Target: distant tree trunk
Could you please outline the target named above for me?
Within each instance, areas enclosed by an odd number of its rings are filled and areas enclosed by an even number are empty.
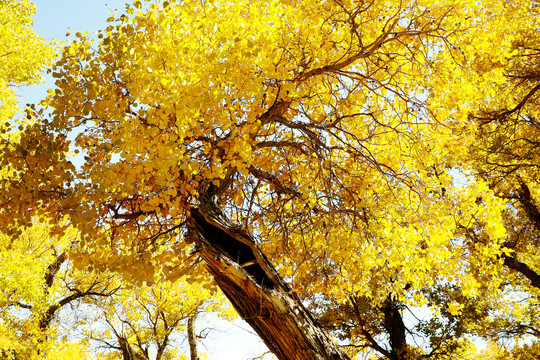
[[[407,358],[406,329],[399,309],[396,301],[395,301],[389,296],[385,301],[382,308],[384,315],[384,326],[389,336],[391,351],[391,353],[387,355],[388,358],[394,360],[403,360]]]
[[[123,360],[136,360],[134,352],[131,346],[125,337],[119,337],[118,340],[122,354],[122,356]]]
[[[205,261],[216,282],[231,302],[239,314],[257,333],[272,352],[281,360],[351,360],[330,338],[314,319],[258,248],[251,237],[239,227],[231,224],[225,217],[213,201],[204,201],[199,208],[191,209],[190,230],[186,239],[195,242],[200,255]]]
[[[195,324],[198,313],[195,311],[193,315],[191,315],[188,319],[187,327],[188,339],[190,351],[190,359],[193,360],[200,360],[197,347],[197,338],[195,328]]]
[[[122,353],[122,360],[148,360],[149,358],[147,351],[144,355],[141,355],[135,352],[132,347],[129,343],[127,339],[128,338],[123,335],[117,335],[118,342],[119,344],[120,350]]]

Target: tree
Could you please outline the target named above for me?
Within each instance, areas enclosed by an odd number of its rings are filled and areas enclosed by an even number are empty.
[[[42,285],[47,282],[47,290],[52,286],[53,270],[46,267],[56,249],[42,249],[47,241],[36,234],[35,230],[28,230],[20,239],[13,239],[0,232],[0,306],[4,309],[0,314],[0,353],[3,358],[8,358],[15,354],[30,353],[28,344],[33,342],[34,350],[37,346],[33,340],[40,338],[39,319],[30,319],[23,316],[25,309],[33,313],[30,318],[34,315],[47,310],[47,303],[42,301],[45,296]],[[31,27],[32,23],[31,16],[34,12],[34,6],[30,1],[22,0],[0,1],[0,36],[2,40],[0,46],[0,126],[1,150],[5,145],[10,146],[18,140],[18,132],[13,130],[11,122],[22,122],[15,117],[20,107],[15,96],[15,87],[34,84],[41,81],[41,72],[53,61],[53,47],[35,34]],[[2,187],[15,175],[2,157],[0,172],[0,180]],[[52,282],[45,281],[47,275]]]
[[[491,322],[479,314],[498,314],[497,296],[506,294],[509,304],[516,290],[524,290],[536,300],[535,288],[521,286],[507,269],[514,269],[531,281],[534,271],[522,258],[534,254],[508,242],[516,228],[528,232],[526,244],[536,238],[531,217],[538,194],[528,186],[538,163],[521,135],[502,142],[519,152],[530,173],[514,186],[499,188],[489,151],[496,159],[497,168],[508,169],[505,148],[495,146],[500,120],[500,114],[516,116],[525,105],[534,104],[536,55],[537,4],[526,1],[383,1],[362,2],[322,1],[218,2],[137,1],[97,36],[97,43],[79,33],[65,49],[52,71],[57,86],[46,99],[47,109],[35,107],[27,113],[35,122],[24,128],[18,143],[4,143],[2,158],[17,175],[2,188],[0,223],[14,235],[38,214],[62,214],[80,231],[85,248],[95,264],[119,271],[136,283],[154,280],[156,273],[174,277],[192,263],[187,246],[204,259],[217,284],[279,359],[347,359],[366,352],[391,359],[455,357],[471,352],[465,334],[487,335],[479,329]],[[410,330],[403,315],[427,305],[433,315]],[[513,81],[520,86],[514,101],[504,97]],[[80,151],[77,167],[68,155],[70,146]],[[529,74],[527,79],[504,77],[513,72]],[[534,127],[533,115],[521,120]],[[75,129],[77,134],[73,143],[68,135]]]
[[[2,102],[0,106],[0,123],[4,130],[5,122],[13,118],[18,108],[13,87],[21,85],[30,85],[41,81],[41,74],[45,67],[51,63],[52,57],[52,47],[44,41],[41,37],[37,36],[31,28],[32,23],[31,16],[34,12],[34,4],[27,0],[15,0],[13,1],[0,1],[0,36],[2,40],[0,47],[0,98]]]
[[[19,237],[15,238],[0,234],[0,309],[0,352],[5,359],[54,359],[80,352],[79,358],[75,354],[73,359],[82,359],[87,347],[67,339],[60,329],[63,321],[58,321],[59,313],[68,306],[74,308],[91,298],[109,297],[118,290],[118,281],[115,275],[74,269],[69,260],[69,253],[76,250],[77,233],[72,227],[62,236],[50,236],[48,224],[36,221],[32,227],[25,230]]]
[[[217,312],[231,319],[235,315],[225,306],[223,297],[215,296],[216,287],[197,276],[185,275],[171,282],[162,278],[153,285],[136,287],[123,281],[117,274],[95,268],[91,270],[73,261],[82,258],[78,250],[78,236],[74,228],[68,228],[62,236],[50,235],[50,224],[34,221],[34,225],[15,238],[0,234],[0,325],[0,352],[4,359],[63,359],[69,357],[75,359],[89,359],[91,351],[98,355],[97,347],[92,344],[93,340],[119,351],[120,359],[176,359],[179,353],[177,347],[182,333],[187,333],[195,360],[199,356],[194,321],[199,313]],[[112,358],[110,351],[103,353],[104,359]],[[126,357],[126,352],[133,355]]]
[[[12,145],[11,141],[17,139],[18,132],[9,121],[15,121],[17,113],[20,109],[15,94],[15,87],[35,84],[42,80],[41,75],[46,66],[51,64],[53,59],[53,49],[52,44],[47,44],[42,38],[35,34],[31,27],[32,23],[31,16],[34,12],[34,4],[27,0],[16,0],[12,1],[0,1],[0,36],[2,40],[0,47],[0,135],[2,139],[2,148],[8,144]],[[0,170],[0,181],[4,184],[12,174],[6,161],[2,157],[2,166]],[[22,122],[17,117],[16,122]]]
[[[526,26],[517,28],[511,33],[513,38],[510,57],[502,65],[506,81],[491,86],[498,92],[496,101],[488,102],[476,113],[471,117],[476,126],[476,141],[470,152],[470,166],[475,175],[485,180],[496,195],[507,203],[503,216],[507,234],[504,240],[507,251],[500,255],[500,263],[504,268],[499,276],[505,278],[504,287],[519,293],[516,297],[520,302],[495,318],[492,330],[497,336],[514,340],[533,337],[531,346],[523,346],[524,351],[517,348],[514,357],[537,356],[536,343],[540,328],[537,321],[538,313],[538,292],[540,288],[540,271],[536,265],[538,257],[537,247],[540,224],[538,173],[538,150],[539,110],[538,93],[540,89],[538,37],[533,29],[538,26],[538,18],[532,18],[525,21]],[[486,241],[482,237],[470,231],[468,235],[473,242]],[[532,11],[537,15],[539,10],[537,5]]]
[[[188,278],[184,278],[175,282],[161,281],[156,281],[154,285],[123,289],[118,293],[104,301],[99,301],[92,305],[89,312],[91,319],[85,319],[87,325],[83,331],[83,337],[98,343],[97,347],[105,350],[99,355],[106,359],[121,359],[125,360],[138,359],[147,360],[188,359],[188,355],[179,355],[178,349],[184,337],[188,338],[190,359],[200,359],[200,355],[197,349],[198,336],[195,330],[195,320],[200,313],[218,312],[232,316],[231,311],[224,306],[225,303],[221,297],[212,295],[215,291],[210,284],[189,283]]]

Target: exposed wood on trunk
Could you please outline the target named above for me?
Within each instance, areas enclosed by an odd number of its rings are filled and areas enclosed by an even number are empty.
[[[213,202],[208,201],[199,208],[193,208],[191,212],[190,229],[187,239],[196,243],[200,255],[205,261],[216,282],[231,302],[240,315],[258,334],[272,352],[281,360],[350,360],[328,336],[298,299],[256,245],[251,237],[239,227],[231,225]]]

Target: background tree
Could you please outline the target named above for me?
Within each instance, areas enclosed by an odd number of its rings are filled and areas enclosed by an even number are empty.
[[[31,27],[32,23],[31,17],[35,10],[33,3],[27,0],[0,1],[0,36],[2,40],[0,47],[0,98],[2,102],[0,106],[0,125],[5,129],[5,123],[13,118],[18,108],[14,90],[14,86],[29,85],[42,81],[41,74],[47,64],[51,63],[53,50],[51,44],[47,44],[42,38],[35,34]]]
[[[2,357],[9,357],[16,353],[28,353],[28,344],[40,336],[38,319],[29,320],[20,314],[22,308],[29,308],[31,303],[38,306],[37,313],[45,310],[47,305],[41,303],[45,295],[42,287],[45,277],[47,262],[51,260],[51,251],[42,248],[47,241],[39,236],[35,230],[29,230],[21,239],[13,239],[0,232],[0,305],[3,309],[0,315],[0,353]],[[0,46],[0,134],[1,142],[0,149],[18,139],[18,132],[13,130],[11,126],[20,120],[15,118],[20,108],[15,95],[15,87],[34,84],[41,81],[41,72],[53,61],[53,47],[33,32],[31,16],[34,12],[34,6],[30,1],[16,0],[14,1],[0,1],[0,36],[2,40]],[[0,171],[0,181],[3,189],[14,175],[11,168],[2,157]],[[15,307],[19,311],[12,311]]]
[[[538,298],[540,286],[540,273],[536,264],[539,255],[537,249],[540,226],[538,168],[540,164],[538,148],[540,75],[539,70],[540,54],[538,50],[539,38],[534,30],[538,25],[539,8],[537,4],[529,9],[535,16],[527,20],[511,33],[512,43],[506,61],[500,65],[504,74],[504,82],[491,85],[497,93],[496,98],[484,104],[471,118],[475,123],[477,140],[470,150],[470,165],[476,175],[486,181],[495,194],[506,202],[506,208],[503,214],[507,235],[505,239],[505,247],[509,250],[500,255],[500,270],[497,275],[505,279],[503,283],[504,289],[511,293],[514,301],[510,307],[494,318],[490,333],[495,337],[514,340],[528,338],[532,343],[515,352],[513,356],[537,356],[536,344],[539,333],[538,314]],[[472,242],[481,242],[486,240],[471,230],[468,235]]]
[[[87,351],[85,343],[77,344],[63,332],[63,322],[59,316],[61,311],[69,306],[71,310],[90,298],[99,298],[111,296],[118,290],[118,280],[114,275],[74,269],[68,255],[76,246],[77,232],[71,228],[62,236],[50,236],[48,224],[35,221],[34,226],[25,230],[20,236],[15,238],[0,234],[0,306],[1,310],[0,315],[0,350],[4,358],[25,359],[57,359],[69,353],[82,355]]]
[[[226,309],[224,298],[213,296],[214,290],[210,284],[190,283],[184,278],[175,282],[160,281],[151,286],[144,285],[136,288],[127,288],[104,301],[99,301],[91,306],[90,319],[84,320],[88,324],[83,332],[85,338],[94,340],[97,349],[104,349],[97,358],[111,359],[116,358],[125,360],[138,359],[150,360],[183,359],[200,359],[202,355],[197,351],[198,334],[195,330],[195,320],[199,314],[215,312],[232,317],[234,313],[231,308]],[[187,355],[182,355],[179,349],[185,347]],[[185,346],[187,337],[189,347]]]

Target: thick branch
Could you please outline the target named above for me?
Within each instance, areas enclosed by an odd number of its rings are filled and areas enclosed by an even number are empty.
[[[320,75],[327,72],[336,72],[342,70],[356,61],[360,59],[369,57],[377,50],[381,47],[387,38],[392,34],[391,30],[394,28],[397,23],[397,19],[391,26],[389,31],[383,33],[371,44],[362,49],[362,51],[340,62],[322,67],[313,69],[309,71],[298,76],[295,80],[298,82],[304,81],[314,76]]]
[[[527,265],[523,263],[512,257],[503,255],[504,265],[513,270],[517,271],[523,275],[531,281],[531,285],[535,287],[540,289],[540,275],[537,273]]]
[[[45,277],[46,290],[47,289],[48,289],[52,286],[54,279],[56,275],[60,269],[61,265],[67,260],[67,253],[68,252],[64,251],[57,257],[56,258],[54,262],[47,267],[47,271]]]
[[[50,306],[45,313],[40,321],[39,325],[40,329],[45,330],[48,328],[56,313],[61,307],[66,305],[78,299],[88,296],[93,296],[106,297],[110,296],[116,292],[120,288],[116,288],[108,292],[103,291],[99,292],[91,291],[92,287],[86,291],[82,292],[77,290],[76,292],[66,297],[54,304]]]
[[[534,201],[531,195],[530,190],[526,183],[520,180],[520,188],[518,191],[518,199],[525,213],[537,231],[540,231],[540,211],[537,205]],[[504,265],[511,269],[519,272],[531,281],[531,285],[540,289],[540,275],[526,264],[512,257],[503,254]]]
[[[530,99],[532,97],[540,90],[540,83],[539,83],[527,93],[519,103],[513,108],[505,111],[498,115],[498,117],[502,117],[507,116],[522,109]]]
[[[268,123],[277,121],[279,119],[283,118],[283,114],[287,111],[292,101],[284,100],[277,100],[268,110],[259,117],[259,119],[263,125]]]
[[[529,219],[537,230],[540,231],[540,211],[534,201],[531,195],[530,190],[526,183],[520,180],[520,190],[518,191],[519,195],[518,198],[523,209],[527,215]]]
[[[365,328],[362,325],[360,329],[361,331],[363,336],[365,337],[369,344],[368,346],[379,352],[385,356],[389,358],[391,358],[392,354],[379,345],[377,342]]]
[[[148,357],[144,357],[136,353],[135,352],[129,343],[126,337],[124,336],[118,336],[118,340],[122,354],[122,359],[125,360],[148,360]]]
[[[300,197],[303,195],[299,191],[291,187],[286,186],[282,184],[280,180],[274,175],[270,173],[264,171],[252,165],[248,169],[251,174],[260,179],[262,179],[273,185],[276,190],[279,194],[286,194],[291,195],[296,197]]]

